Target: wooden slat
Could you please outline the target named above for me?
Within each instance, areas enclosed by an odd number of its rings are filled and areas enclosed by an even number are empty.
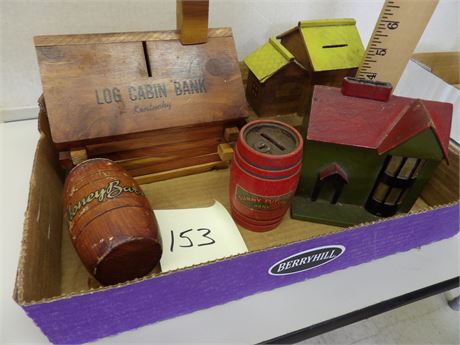
[[[225,143],[218,145],[218,149],[217,154],[218,152],[219,157],[222,161],[226,161],[230,162],[233,156],[234,152],[234,151],[230,144],[226,143]]]
[[[177,0],[176,4],[176,16],[177,28],[180,33],[180,40],[182,44],[199,44],[207,42],[208,24],[209,0]]]
[[[88,159],[88,157],[87,152],[85,148],[81,148],[77,149],[72,149],[70,152],[70,156],[73,164],[76,165]]]
[[[225,162],[219,161],[212,162],[193,166],[163,172],[145,175],[144,176],[134,177],[134,178],[138,184],[147,184],[155,182],[162,181],[174,178],[179,177],[197,174],[209,171],[215,168],[226,167],[227,165]]]
[[[128,159],[115,160],[125,167],[131,169],[143,167],[150,165],[177,159],[179,158],[192,157],[215,153],[218,145],[212,145],[204,146],[198,145],[190,149],[186,149],[169,152],[153,154],[144,153],[140,153],[139,157],[132,157],[131,155],[127,155]]]
[[[224,129],[224,138],[226,142],[236,142],[238,138],[239,134],[239,129],[236,127],[230,127]]]
[[[111,159],[116,161],[136,158],[151,157],[161,157],[179,155],[179,157],[200,155],[198,154],[203,151],[213,153],[217,152],[217,147],[224,139],[215,136],[214,138],[202,139],[194,141],[179,143],[175,144],[146,147],[134,150],[122,151],[106,154],[99,155],[98,157]]]
[[[179,158],[176,156],[170,156],[160,157],[156,156],[158,157],[147,157],[135,159],[131,159],[119,161],[116,162],[123,167],[128,170],[131,170],[148,166],[173,160]]]
[[[141,168],[131,169],[127,169],[131,176],[139,176],[166,171],[178,169],[180,168],[194,166],[213,162],[220,161],[219,155],[216,153],[201,156],[180,158],[173,160],[165,162],[154,164]]]
[[[222,124],[211,124],[205,127],[201,126],[197,127],[179,128],[168,129],[154,132],[150,134],[136,138],[114,141],[86,146],[89,156],[94,157],[105,154],[116,152],[132,150],[162,145],[167,145],[186,142],[195,141],[201,138],[218,138],[222,137],[224,128]]]
[[[176,30],[170,30],[168,31],[140,32],[110,33],[82,34],[64,35],[54,35],[34,36],[34,43],[36,47],[51,46],[73,45],[90,44],[117,43],[132,42],[147,41],[170,40],[179,40],[179,32]],[[232,31],[230,27],[225,27],[223,28],[212,28],[208,30],[208,37],[232,37]]]

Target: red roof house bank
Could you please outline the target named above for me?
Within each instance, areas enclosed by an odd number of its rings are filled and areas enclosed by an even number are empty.
[[[347,226],[394,215],[399,212],[409,212],[429,178],[440,161],[447,158],[453,108],[452,104],[394,96],[391,96],[391,84],[359,81],[353,78],[345,78],[343,89],[324,86],[315,86],[305,145],[301,180],[291,210],[293,218],[343,226]]]

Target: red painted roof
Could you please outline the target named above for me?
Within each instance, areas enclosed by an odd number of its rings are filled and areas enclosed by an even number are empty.
[[[307,136],[309,140],[373,149],[382,154],[398,146],[427,128],[432,128],[447,160],[453,105],[448,103],[420,100],[405,97],[393,96],[386,102],[368,99],[346,96],[342,94],[340,88],[336,88],[324,86],[315,86]]]
[[[319,176],[320,180],[323,180],[328,177],[336,174],[340,176],[347,184],[348,182],[348,177],[345,171],[336,163],[332,163],[332,164],[328,166],[320,171]]]
[[[384,137],[377,148],[377,151],[382,154],[398,146],[413,137],[417,134],[430,127],[431,123],[431,119],[423,103],[419,100],[414,100],[409,103],[407,111],[400,113],[395,122],[394,126],[389,128],[389,130]]]

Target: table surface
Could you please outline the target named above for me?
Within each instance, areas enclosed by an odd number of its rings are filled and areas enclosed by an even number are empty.
[[[460,269],[459,251],[460,239],[458,235],[452,238],[336,272],[268,292],[264,292],[235,301],[123,333],[116,336],[99,340],[99,343],[211,342],[256,343],[304,328],[366,307],[458,276]],[[30,174],[38,133],[36,120],[0,123],[0,161],[2,166],[0,172],[0,216],[2,227],[0,231],[0,328],[0,343],[46,343],[47,339],[12,299],[12,295],[21,242],[23,219],[27,201]]]

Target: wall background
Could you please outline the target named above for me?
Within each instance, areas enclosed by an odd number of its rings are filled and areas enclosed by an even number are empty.
[[[175,28],[175,0],[0,0],[0,122],[36,117],[37,111],[36,101],[41,93],[41,84],[32,40],[34,35],[163,30]],[[278,34],[296,25],[299,20],[349,17],[355,18],[364,46],[366,46],[374,27],[384,0],[210,0],[210,27],[232,26],[240,60],[267,40],[269,36]],[[416,49],[417,52],[434,51],[449,51],[460,50],[460,0],[441,0]]]

